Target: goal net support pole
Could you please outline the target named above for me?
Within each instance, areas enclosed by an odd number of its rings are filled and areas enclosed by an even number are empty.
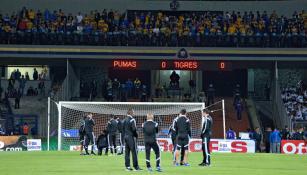
[[[62,129],[61,131],[62,118],[61,114],[62,104],[63,103],[59,102],[58,113],[58,151],[62,150],[61,149],[61,141]]]
[[[223,98],[222,102],[222,106],[223,120],[223,129],[224,139],[226,139],[226,124],[225,109],[225,102]]]
[[[47,151],[51,150],[50,149],[50,104],[51,106],[50,101],[50,97],[48,97],[48,104],[47,119]]]

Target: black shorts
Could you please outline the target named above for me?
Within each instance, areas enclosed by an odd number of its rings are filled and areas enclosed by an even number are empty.
[[[83,135],[79,135],[79,139],[80,143],[83,143],[85,140],[85,135],[81,134]]]
[[[185,149],[183,150],[188,150],[189,148],[189,137],[188,135],[184,136],[180,136],[180,134],[177,138],[177,142],[176,149],[178,150]]]

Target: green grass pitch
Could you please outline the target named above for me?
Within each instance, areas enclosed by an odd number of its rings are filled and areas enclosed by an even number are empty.
[[[80,156],[78,152],[59,152],[54,151],[50,152],[0,152],[0,174],[3,175],[117,175],[140,174],[153,174],[176,175],[307,175],[307,155],[293,155],[271,154],[212,154],[212,167],[198,167],[198,164],[201,160],[201,153],[191,153],[189,156],[191,167],[174,167],[171,162],[172,156],[170,153],[162,153],[162,164],[163,172],[161,173],[156,172],[150,173],[146,171],[145,165],[144,152],[139,152],[139,162],[144,171],[138,172],[126,172],[124,168],[124,156]],[[154,166],[154,161],[152,155],[152,166]]]

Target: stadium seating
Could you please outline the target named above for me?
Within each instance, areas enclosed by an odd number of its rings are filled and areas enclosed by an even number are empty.
[[[287,87],[282,89],[282,98],[284,102],[288,116],[294,121],[298,121],[307,120],[307,91],[306,87],[302,86],[298,87]]]
[[[0,44],[18,44],[79,45],[128,46],[179,46],[210,47],[307,47],[307,41],[306,35],[307,31],[307,13],[303,11],[301,12],[293,12],[293,16],[287,17],[273,11],[270,15],[266,12],[242,12],[196,12],[169,14],[167,12],[135,11],[130,11],[126,13],[121,13],[117,11],[111,11],[104,10],[100,12],[96,10],[86,14],[81,13],[75,14],[68,14],[61,10],[56,10],[52,12],[47,10],[43,11],[23,8],[17,13],[0,15]]]

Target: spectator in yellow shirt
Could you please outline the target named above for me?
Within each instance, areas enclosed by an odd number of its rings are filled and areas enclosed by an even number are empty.
[[[135,19],[135,26],[138,27],[139,26],[141,21],[140,22],[140,18],[137,16]]]
[[[28,20],[26,24],[27,30],[32,30],[33,27],[33,23],[32,22]]]
[[[230,35],[234,35],[237,31],[237,30],[234,25],[235,24],[231,24],[229,28],[228,29],[228,34]]]
[[[107,27],[109,27],[107,23],[104,23],[102,27],[102,31],[104,32],[108,32],[109,28]]]
[[[11,27],[7,24],[3,26],[3,30],[6,32],[11,32]]]
[[[35,17],[35,13],[33,9],[30,9],[28,12],[28,18],[33,21]]]

